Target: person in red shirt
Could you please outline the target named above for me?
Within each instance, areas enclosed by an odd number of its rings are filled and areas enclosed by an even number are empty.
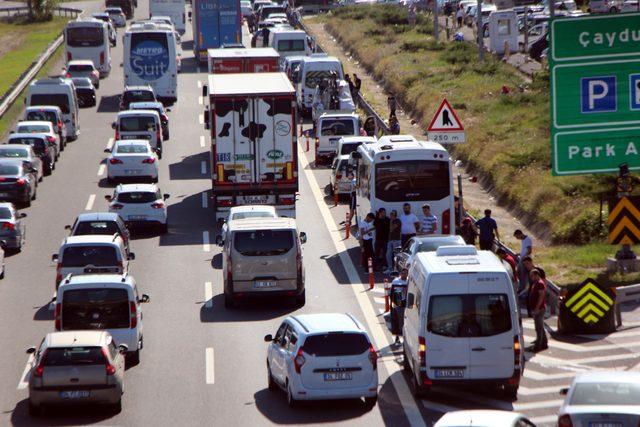
[[[534,320],[536,335],[536,339],[530,349],[534,352],[538,352],[548,348],[548,344],[544,321],[544,317],[546,309],[546,282],[542,279],[539,271],[535,268],[530,271],[530,298],[529,302]]]
[[[508,263],[511,267],[513,274],[512,280],[514,283],[516,289],[518,289],[517,284],[518,273],[517,268],[517,264],[514,258],[503,249],[498,247],[496,253],[500,259]]]

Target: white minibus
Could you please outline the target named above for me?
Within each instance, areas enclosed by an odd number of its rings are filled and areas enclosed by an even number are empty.
[[[79,19],[74,21],[70,21],[65,28],[64,33],[66,56],[66,62],[74,60],[91,60],[102,77],[108,75],[111,70],[110,43],[107,22],[91,18],[89,19]]]
[[[29,85],[25,101],[26,107],[37,106],[58,106],[62,112],[62,117],[67,129],[67,140],[76,140],[79,134],[80,128],[78,110],[78,104],[74,85],[71,79],[61,78],[54,78],[50,79],[42,79],[34,81]]]

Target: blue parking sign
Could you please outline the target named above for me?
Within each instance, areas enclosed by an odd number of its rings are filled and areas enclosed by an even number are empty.
[[[630,90],[630,110],[640,110],[640,74],[632,74],[629,76]]]
[[[597,77],[586,77],[581,79],[581,109],[582,113],[590,113],[613,112],[617,111],[616,76],[599,76]]]

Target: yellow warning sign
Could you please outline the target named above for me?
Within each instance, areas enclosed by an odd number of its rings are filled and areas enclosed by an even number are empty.
[[[574,294],[566,301],[565,306],[571,310],[575,315],[587,324],[596,323],[605,316],[614,305],[614,300],[604,290],[600,288],[596,282],[591,279],[587,279],[578,291]]]
[[[609,231],[609,244],[634,244],[640,242],[640,199],[637,195],[630,197],[621,197],[617,202],[612,202],[610,206],[610,211],[608,219]]]

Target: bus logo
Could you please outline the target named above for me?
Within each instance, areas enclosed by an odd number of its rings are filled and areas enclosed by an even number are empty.
[[[284,120],[279,120],[281,121],[276,122],[275,130],[278,135],[281,136],[288,136],[291,131],[291,127],[290,123]]]
[[[166,47],[154,40],[145,40],[132,47],[131,52],[131,57],[130,61],[133,72],[142,79],[149,81],[153,81],[162,77],[167,71],[169,67],[169,53]]]
[[[271,149],[273,150],[269,150],[266,154],[266,157],[270,159],[276,160],[277,159],[281,159],[284,155],[283,151],[275,149]]]

